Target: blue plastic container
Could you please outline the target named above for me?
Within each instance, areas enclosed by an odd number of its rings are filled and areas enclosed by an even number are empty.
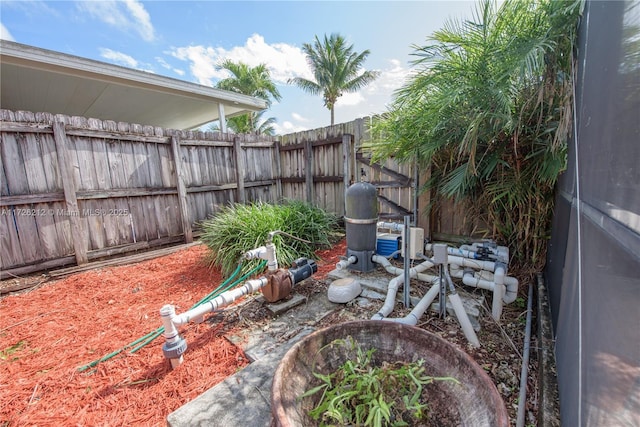
[[[399,243],[400,235],[396,234],[382,233],[377,235],[376,254],[387,257],[400,249]],[[392,257],[394,258],[398,258],[399,254],[397,254]]]

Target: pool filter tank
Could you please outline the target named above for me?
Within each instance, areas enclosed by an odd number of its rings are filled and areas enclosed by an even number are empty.
[[[350,186],[346,191],[345,221],[347,250],[347,258],[355,257],[356,261],[348,265],[348,269],[364,272],[368,272],[373,270],[375,266],[371,259],[376,250],[377,236],[378,209],[377,192],[376,187],[369,183],[363,182],[359,182]]]

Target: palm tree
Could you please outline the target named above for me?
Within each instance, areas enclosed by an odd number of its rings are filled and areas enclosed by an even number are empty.
[[[272,117],[264,120],[261,120],[264,111],[228,118],[227,122],[227,126],[229,130],[236,134],[243,133],[248,134],[252,133],[260,135],[266,135],[271,136],[275,135],[275,130],[274,126],[276,119]],[[208,127],[208,131],[216,132],[221,131],[217,122]]]
[[[272,80],[268,69],[264,63],[254,67],[241,62],[236,63],[230,60],[226,60],[219,64],[217,68],[226,70],[231,73],[231,77],[220,80],[216,85],[217,88],[256,97],[265,100],[270,107],[272,100],[280,101],[281,96],[275,84]],[[250,133],[267,134],[272,135],[274,130],[272,125],[275,123],[275,118],[270,118],[259,124],[263,112],[251,113],[245,115],[234,117],[228,119],[229,128],[237,133]]]
[[[482,207],[475,213],[495,228],[489,232],[492,237],[508,245],[531,265],[544,261],[544,251],[553,204],[553,189],[558,176],[566,164],[566,146],[571,126],[572,49],[580,10],[580,1],[562,2],[551,0],[505,0],[499,8],[493,0],[484,0],[479,3],[472,21],[450,21],[428,39],[432,44],[415,47],[417,71],[399,91],[392,106],[383,119],[374,125],[373,134],[383,137],[371,147],[376,161],[392,156],[400,160],[412,161],[416,158],[423,168],[431,167],[431,178],[424,189],[434,189],[442,198],[454,198],[473,207]]]
[[[303,44],[303,49],[316,81],[298,77],[288,80],[312,95],[322,94],[325,106],[330,110],[332,126],[334,123],[334,109],[337,99],[345,93],[355,92],[370,83],[380,74],[376,71],[369,71],[359,72],[370,51],[366,50],[361,53],[353,52],[353,45],[347,45],[345,39],[338,34],[331,34],[329,38],[325,35],[322,43],[316,35],[314,44]]]

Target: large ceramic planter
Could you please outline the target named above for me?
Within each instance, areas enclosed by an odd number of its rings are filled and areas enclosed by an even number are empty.
[[[332,373],[343,364],[347,356],[347,350],[338,346],[329,349],[324,347],[336,340],[351,336],[363,350],[375,348],[372,364],[379,365],[383,362],[414,362],[423,358],[426,374],[436,377],[454,377],[461,383],[439,382],[433,384],[438,388],[436,395],[439,406],[445,405],[446,411],[457,411],[456,419],[462,420],[456,425],[484,427],[495,426],[506,427],[510,424],[504,402],[492,381],[479,365],[467,354],[441,338],[420,328],[387,321],[356,321],[336,325],[314,332],[296,344],[288,351],[275,372],[272,391],[272,412],[275,425],[286,427],[305,427],[318,425],[307,413],[318,403],[320,393],[301,399],[304,392],[319,384],[312,372]]]

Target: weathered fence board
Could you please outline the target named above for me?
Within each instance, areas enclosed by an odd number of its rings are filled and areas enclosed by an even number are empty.
[[[120,122],[29,112],[0,110],[0,276],[57,267],[73,262],[82,263],[92,259],[192,239],[191,227],[218,211],[223,206],[241,199],[273,202],[278,195],[273,155],[274,138],[171,130]],[[236,154],[249,166],[244,171],[236,167]],[[244,187],[240,196],[238,180],[239,175]],[[234,140],[238,141],[239,150],[234,150]]]
[[[418,208],[416,189],[419,173],[413,165],[399,165],[392,158],[381,165],[372,165],[359,149],[368,138],[367,119],[279,137],[171,130],[107,120],[17,111],[0,110],[0,278],[89,260],[193,239],[193,228],[229,203],[274,202],[286,199],[304,200],[340,216],[344,215],[346,187],[364,179],[377,185],[381,218],[399,219],[408,214],[421,226],[432,232]],[[453,230],[469,226],[441,203],[440,209],[448,212],[432,220],[440,229]]]

